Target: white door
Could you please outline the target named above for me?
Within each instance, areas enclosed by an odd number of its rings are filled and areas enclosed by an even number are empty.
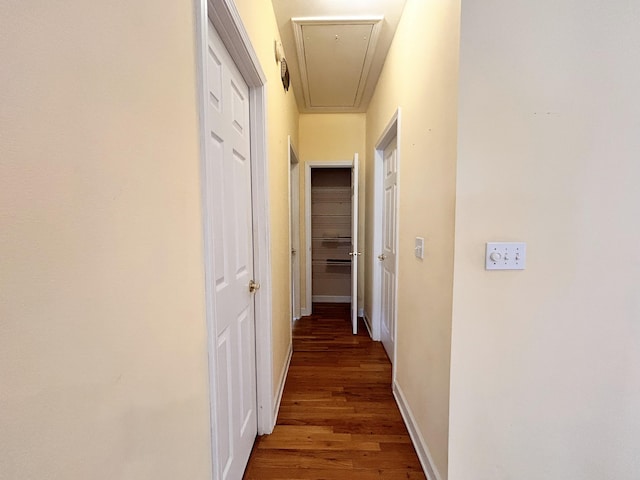
[[[358,187],[359,177],[358,154],[355,152],[352,170],[352,224],[351,228],[352,246],[352,250],[350,254],[352,258],[352,269],[351,273],[352,281],[351,304],[352,329],[354,336],[358,331],[358,261],[360,254],[358,250]]]
[[[300,307],[300,265],[299,261],[300,237],[300,224],[299,219],[300,213],[299,202],[300,198],[299,193],[299,162],[291,144],[291,140],[289,137],[290,175],[290,224],[291,246],[291,285],[292,319],[297,319],[301,316]]]
[[[396,310],[396,274],[397,232],[397,140],[393,139],[384,151],[383,160],[383,176],[382,243],[383,251],[378,257],[382,266],[381,318],[381,339],[385,349],[391,361],[394,362],[395,324]]]
[[[213,416],[217,451],[215,460],[216,478],[233,480],[241,478],[257,434],[255,349],[254,296],[249,287],[253,277],[253,254],[249,112],[248,88],[213,26],[209,22],[207,61],[207,97],[206,124],[207,140],[205,170],[205,194],[207,221],[207,284],[212,302],[208,307],[213,319],[211,345],[214,369],[211,373],[215,392]]]

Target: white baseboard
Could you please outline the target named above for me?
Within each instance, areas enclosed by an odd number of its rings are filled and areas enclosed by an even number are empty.
[[[307,316],[311,315],[311,313],[310,309],[304,308],[302,308],[301,311],[301,316]]]
[[[436,467],[428,447],[416,423],[415,419],[403,393],[399,385],[394,380],[393,387],[393,393],[399,408],[405,424],[409,432],[413,444],[425,474],[428,480],[441,480],[441,477]]]
[[[363,311],[362,315],[358,315],[361,316],[364,320],[364,322],[367,329],[371,338],[373,339],[372,329],[371,322],[367,315],[366,316],[366,312]]]
[[[286,380],[293,352],[292,343],[290,343],[285,363],[281,372],[279,380],[278,386],[275,397],[273,403],[274,407],[273,412],[273,424],[271,430],[272,432],[277,420],[278,414]]]
[[[363,313],[363,317],[365,320],[365,324],[366,324],[371,336],[372,340],[376,341],[380,341],[381,340],[379,332],[377,339],[376,337],[373,333],[374,330],[372,320],[369,314],[365,311]]]
[[[325,303],[351,303],[351,296],[340,296],[318,295],[314,295],[312,298],[312,302]]]
[[[360,307],[359,309],[358,307],[358,317],[364,317],[364,308]]]

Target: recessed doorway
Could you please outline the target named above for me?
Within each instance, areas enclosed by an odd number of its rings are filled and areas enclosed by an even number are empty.
[[[357,248],[358,242],[358,217],[358,171],[357,154],[353,161],[331,162],[307,162],[306,177],[305,207],[307,260],[306,265],[306,303],[310,306],[314,303],[351,303],[353,334],[357,333],[357,272],[360,253]]]

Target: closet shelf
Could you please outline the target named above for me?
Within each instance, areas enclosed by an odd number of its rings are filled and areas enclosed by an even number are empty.
[[[351,260],[349,259],[344,260],[336,259],[329,259],[325,260],[314,260],[313,263],[315,265],[338,266],[345,267],[350,267],[351,265]]]
[[[346,241],[350,242],[351,241],[351,237],[312,237],[312,240],[316,240],[333,241]]]

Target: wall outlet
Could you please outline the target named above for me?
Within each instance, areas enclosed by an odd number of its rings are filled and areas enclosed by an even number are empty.
[[[521,270],[525,269],[526,263],[526,243],[522,242],[489,242],[486,244],[485,265],[485,270]]]

